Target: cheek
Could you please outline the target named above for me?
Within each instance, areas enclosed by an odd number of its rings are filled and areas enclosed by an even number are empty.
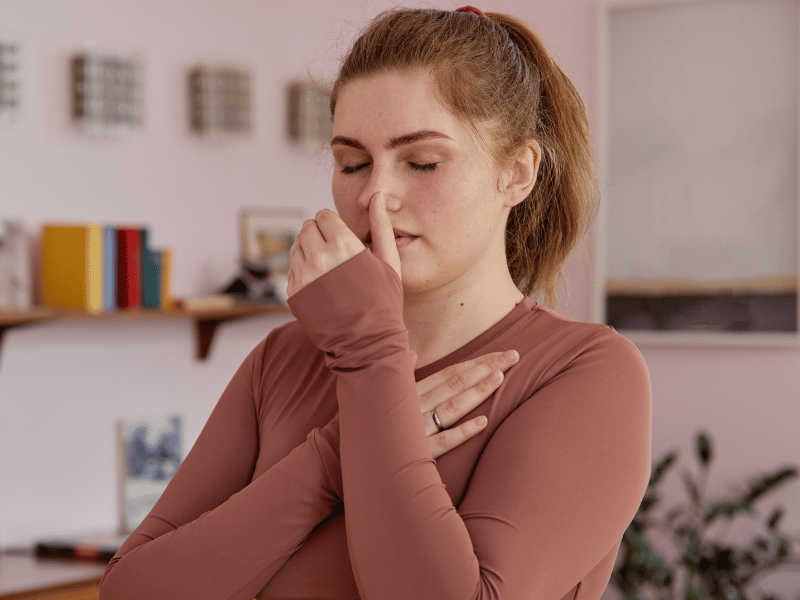
[[[357,186],[353,185],[353,180],[334,176],[332,182],[332,193],[334,205],[338,214],[347,225],[352,228],[360,212],[358,201],[359,195]]]

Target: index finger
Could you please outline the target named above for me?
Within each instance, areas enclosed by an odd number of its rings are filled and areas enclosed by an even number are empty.
[[[450,379],[454,377],[486,364],[492,367],[504,372],[519,360],[519,354],[514,350],[508,350],[504,352],[498,352],[488,353],[469,360],[453,365],[417,382],[417,389],[420,396],[429,392],[435,388],[445,383]]]

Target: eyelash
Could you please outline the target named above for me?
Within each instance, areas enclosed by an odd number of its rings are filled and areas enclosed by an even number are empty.
[[[358,171],[364,167],[368,165],[368,163],[364,163],[359,165],[353,166],[343,166],[341,169],[341,173],[346,174],[352,174]]]
[[[410,162],[408,164],[412,170],[423,172],[430,172],[436,170],[438,163],[419,164]],[[369,162],[354,166],[343,166],[341,169],[341,173],[346,174],[352,174],[369,165]]]

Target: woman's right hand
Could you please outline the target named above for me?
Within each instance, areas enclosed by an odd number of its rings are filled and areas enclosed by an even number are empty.
[[[489,397],[499,386],[503,380],[503,373],[519,361],[519,354],[513,350],[486,354],[474,359],[450,366],[416,383],[419,396],[421,412],[432,455],[435,459],[463,443],[477,434],[485,428],[487,423],[486,417],[480,416],[454,427],[450,427]],[[441,432],[434,419],[434,413],[442,427]]]

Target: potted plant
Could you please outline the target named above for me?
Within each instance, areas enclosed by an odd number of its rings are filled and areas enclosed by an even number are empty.
[[[683,481],[688,500],[680,505],[664,508],[659,487],[665,476],[678,462],[678,452],[670,452],[655,465],[647,490],[638,512],[624,535],[612,581],[625,600],[780,600],[780,596],[761,591],[758,584],[765,576],[787,569],[800,572],[800,537],[787,534],[781,527],[784,508],[774,508],[764,519],[756,510],[756,505],[766,496],[797,476],[797,467],[785,466],[754,478],[728,497],[720,500],[711,500],[706,497],[706,488],[713,451],[709,435],[701,432],[696,437],[697,472],[684,471]],[[746,542],[726,540],[733,521],[742,526],[741,519],[747,519],[751,534]],[[797,596],[800,600],[800,575],[798,575]]]

